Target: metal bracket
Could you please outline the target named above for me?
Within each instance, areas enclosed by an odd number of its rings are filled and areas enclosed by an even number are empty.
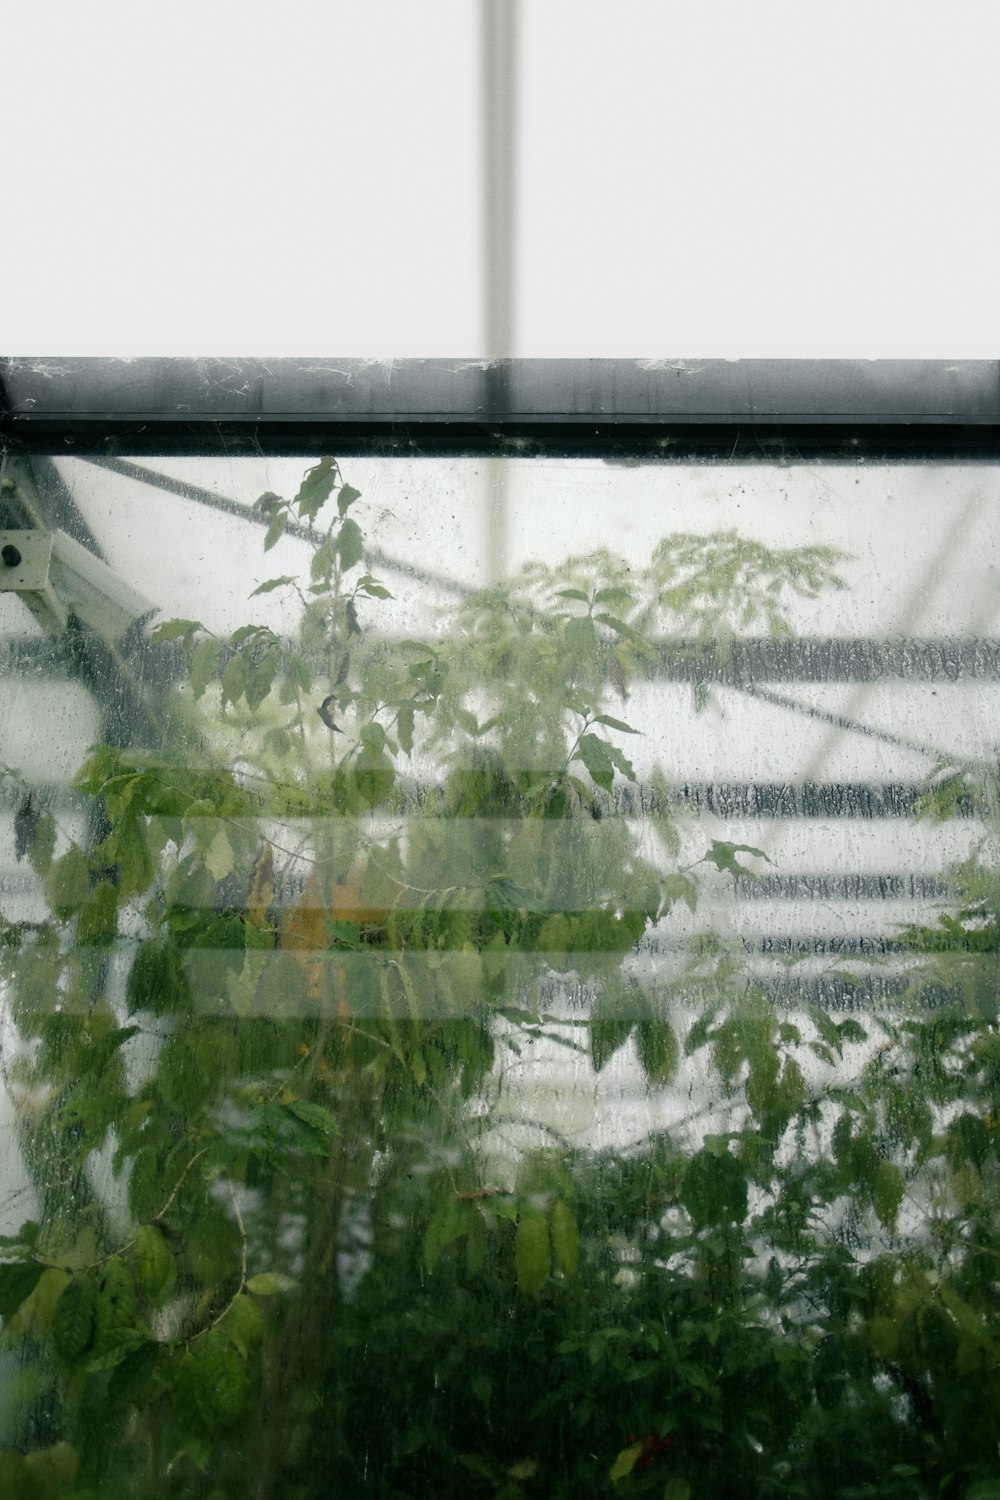
[[[110,645],[116,648],[130,628],[154,614],[157,606],[123,580],[109,566],[64,531],[45,524],[48,519],[28,456],[5,453],[0,460],[0,515],[9,522],[22,522],[23,530],[0,531],[0,590],[17,591],[48,633],[59,634],[65,629],[70,612]],[[2,545],[10,545],[19,556],[6,566],[2,558]]]
[[[41,529],[0,531],[0,592],[17,592],[46,630],[66,628],[67,609],[57,596],[49,576],[54,537],[52,531]]]

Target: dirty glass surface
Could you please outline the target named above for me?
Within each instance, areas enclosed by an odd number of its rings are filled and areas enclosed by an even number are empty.
[[[25,530],[55,530],[50,570],[20,583],[5,551],[0,607],[6,710],[0,722],[4,1172],[0,1194],[0,1493],[53,1500],[158,1497],[466,1497],[995,1496],[1000,1460],[997,940],[998,478],[990,465],[613,463],[596,459],[11,459],[2,482],[4,544],[25,552]]]

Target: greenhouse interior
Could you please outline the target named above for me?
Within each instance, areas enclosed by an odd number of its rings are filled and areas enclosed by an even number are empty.
[[[0,645],[9,702],[0,722],[0,1106],[4,1123],[0,1239],[0,1495],[27,1500],[326,1500],[814,1497],[1000,1500],[1000,367],[994,362],[147,360],[0,360]]]

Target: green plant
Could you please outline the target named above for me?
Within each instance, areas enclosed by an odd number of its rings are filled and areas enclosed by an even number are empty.
[[[776,1012],[720,946],[693,945],[688,966],[654,986],[631,963],[636,943],[679,904],[694,910],[704,876],[741,878],[763,852],[717,839],[700,862],[682,868],[665,782],[651,776],[647,838],[609,805],[634,776],[627,692],[677,636],[717,645],[752,623],[783,629],[782,599],[835,585],[835,558],[817,547],[781,554],[727,537],[668,537],[641,573],[604,552],[526,574],[463,602],[432,642],[388,639],[373,627],[389,592],[365,567],[356,490],[323,458],[290,502],[270,493],[257,501],[271,547],[292,520],[312,529],[308,578],[271,578],[255,592],[294,591],[301,609],[294,640],[251,624],[220,640],[189,619],[158,627],[186,663],[162,746],[94,746],[76,782],[92,810],[90,842],[75,841],[25,789],[17,841],[45,889],[45,920],[4,924],[2,968],[20,1047],[8,1070],[40,1211],[2,1246],[0,1302],[22,1416],[0,1461],[1,1492],[49,1500],[150,1496],[490,1496],[973,1495],[985,1500],[997,1469],[997,1097],[995,886],[963,1004],[924,1011],[916,979],[911,1010],[859,1017]],[[562,1139],[512,1074],[538,1048],[557,1049],[596,1075],[631,1047],[649,1088],[684,1095],[699,1072],[711,1106],[633,1145],[599,1149]],[[938,961],[927,934],[909,934],[909,951]]]

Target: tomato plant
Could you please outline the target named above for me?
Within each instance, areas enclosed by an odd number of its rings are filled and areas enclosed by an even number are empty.
[[[705,878],[733,884],[764,864],[766,851],[716,838],[696,863],[683,865],[665,779],[652,775],[643,830],[614,810],[618,789],[636,783],[626,691],[656,667],[665,625],[719,648],[747,624],[782,631],[784,599],[837,586],[836,556],[818,547],[777,552],[731,535],[666,537],[642,570],[600,551],[468,596],[431,640],[391,639],[377,623],[390,591],[367,567],[360,497],[331,458],[319,461],[291,501],[270,492],[257,501],[268,551],[292,523],[309,535],[308,568],[260,584],[298,600],[293,636],[253,622],[218,638],[195,620],[170,620],[155,632],[182,664],[161,745],[94,745],[75,781],[90,815],[86,839],[59,824],[21,769],[18,848],[44,889],[45,921],[3,923],[2,972],[17,1045],[7,1071],[39,1211],[2,1245],[0,1303],[15,1416],[0,1464],[5,1493],[68,1500],[157,1495],[303,1500],[337,1491],[378,1496],[779,1495],[993,1495],[1000,1439],[997,1342],[997,884],[984,866],[969,866],[951,919],[899,938],[911,960],[911,994],[895,1009],[839,1015],[812,1005],[779,1012],[726,949],[706,939],[653,979],[634,960],[644,937],[697,905]],[[517,1070],[533,1055],[560,1056],[595,1081],[625,1061],[651,1095],[709,1090],[712,1104],[638,1140],[599,1145],[561,1135]],[[966,779],[954,794],[989,800],[989,786]]]

